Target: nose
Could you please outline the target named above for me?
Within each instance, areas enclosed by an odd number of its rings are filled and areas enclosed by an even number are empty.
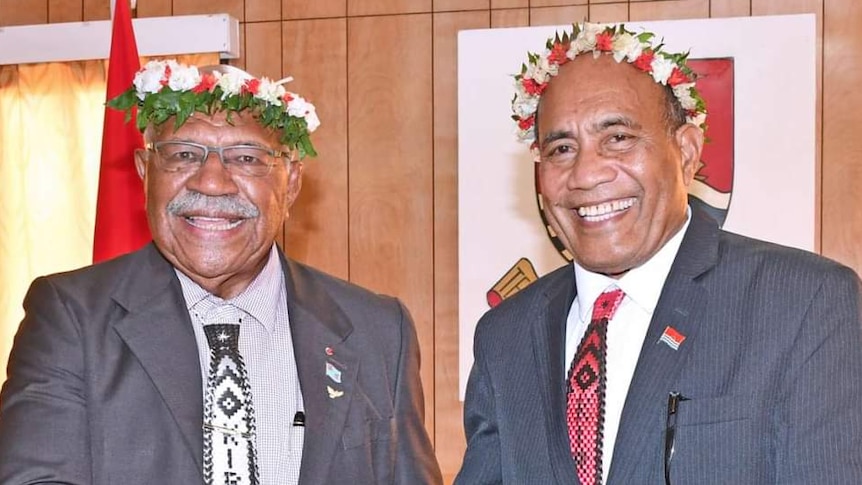
[[[571,190],[590,190],[602,184],[614,180],[616,176],[616,171],[613,163],[613,159],[600,153],[596,146],[590,144],[581,146],[574,162],[569,169],[567,176],[567,187]]]
[[[231,174],[222,162],[221,157],[216,151],[210,151],[200,167],[187,181],[187,188],[208,195],[216,196],[236,193],[238,188]]]

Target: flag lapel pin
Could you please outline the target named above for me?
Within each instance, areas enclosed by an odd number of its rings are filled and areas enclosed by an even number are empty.
[[[667,326],[664,330],[659,340],[666,344],[674,350],[678,350],[680,346],[686,338],[686,337],[671,326]]]
[[[330,362],[326,362],[326,374],[329,379],[336,383],[342,383],[342,372],[334,365]]]

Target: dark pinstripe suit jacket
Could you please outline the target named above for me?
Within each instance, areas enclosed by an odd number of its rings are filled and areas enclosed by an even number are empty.
[[[188,485],[202,483],[202,383],[197,348],[179,282],[171,266],[152,245],[131,254],[96,266],[35,280],[25,301],[26,316],[18,332],[8,368],[9,377],[0,394],[0,485],[43,483],[147,485]],[[306,426],[300,484],[439,484],[442,479],[423,422],[424,401],[419,380],[418,344],[411,318],[395,299],[379,296],[290,260],[282,259],[293,343],[306,413]],[[341,369],[341,382],[335,384],[326,374],[327,361]],[[326,387],[331,386],[343,394],[331,396]]]
[[[623,410],[608,481],[610,485],[664,484],[666,413],[669,392],[680,392],[690,400],[680,403],[670,475],[673,484],[862,484],[862,338],[859,279],[850,269],[815,255],[723,232],[705,215],[696,210],[662,292],[647,334]],[[576,291],[571,265],[545,276],[486,315],[478,323],[474,345],[475,362],[469,380],[465,404],[465,425],[469,445],[456,484],[577,484],[565,423],[564,341],[566,316]],[[668,324],[687,337],[677,351],[658,340]]]

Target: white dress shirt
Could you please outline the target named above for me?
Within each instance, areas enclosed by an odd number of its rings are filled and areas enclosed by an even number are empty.
[[[614,279],[602,274],[589,272],[575,263],[574,268],[577,295],[569,311],[566,327],[566,377],[577,349],[591,319],[593,305],[597,297],[610,287],[618,287],[625,293],[625,297],[607,327],[607,357],[606,365],[607,375],[602,463],[603,483],[606,482],[612,459],[614,446],[623,407],[647,331],[661,292],[688,226],[691,212],[689,208],[684,226],[650,259],[642,265],[629,271],[619,279]]]
[[[203,326],[212,323],[227,323],[211,321],[213,316],[217,315],[221,306],[232,305],[244,316],[240,322],[239,350],[247,369],[252,396],[256,425],[256,444],[260,485],[289,485],[298,483],[304,437],[304,428],[292,425],[295,413],[304,409],[289,323],[284,274],[277,249],[274,244],[264,268],[241,294],[229,300],[224,300],[209,293],[177,270],[183,293],[191,317],[200,360],[204,395],[209,371],[210,353]]]

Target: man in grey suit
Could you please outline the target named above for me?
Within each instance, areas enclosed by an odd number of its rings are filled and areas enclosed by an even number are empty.
[[[586,24],[548,42],[545,53],[531,57],[519,77],[513,108],[523,139],[534,144],[544,215],[574,262],[554,271],[491,310],[477,323],[474,356],[465,402],[466,454],[455,484],[765,484],[862,484],[862,332],[859,309],[859,280],[850,269],[816,255],[723,232],[711,218],[687,203],[686,188],[695,174],[702,147],[705,109],[683,55],[668,53],[650,33],[632,33],[623,27]]]
[[[129,255],[76,271],[36,279],[25,300],[25,317],[17,334],[0,400],[0,483],[7,485],[42,483],[95,484],[439,484],[442,480],[424,424],[417,337],[409,314],[397,300],[372,293],[286,258],[274,242],[300,189],[302,156],[315,154],[308,135],[319,123],[312,105],[280,85],[224,66],[202,73],[192,66],[160,61],[146,65],[127,92],[109,104],[124,110],[138,106],[139,126],[145,128],[146,149],[137,152],[136,166],[144,182],[153,243]]]

